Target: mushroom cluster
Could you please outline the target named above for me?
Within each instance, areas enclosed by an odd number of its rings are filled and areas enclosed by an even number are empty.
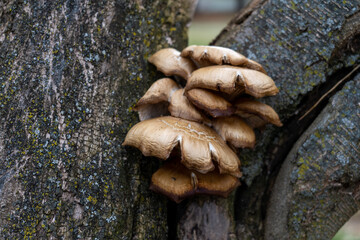
[[[269,106],[254,99],[277,94],[278,90],[274,82],[267,74],[261,65],[230,49],[212,46],[188,46],[181,53],[175,49],[169,48],[159,50],[147,60],[158,68],[157,69],[170,78],[163,78],[155,81],[145,94],[137,103],[133,109],[139,113],[140,122],[130,129],[123,144],[138,148],[146,156],[153,156],[167,161],[158,171],[153,174],[150,189],[163,194],[178,203],[185,198],[197,194],[211,194],[225,197],[240,184],[239,180],[241,176],[239,160],[236,153],[238,148],[253,148],[255,144],[255,137],[254,128],[261,128],[268,123],[278,126],[283,126],[276,112]],[[185,87],[181,86],[180,82],[186,82]]]

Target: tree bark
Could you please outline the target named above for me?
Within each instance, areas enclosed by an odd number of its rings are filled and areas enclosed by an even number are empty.
[[[359,191],[360,185],[359,164],[359,129],[353,126],[359,126],[359,78],[354,78],[355,72],[343,81],[351,81],[340,91],[342,84],[330,96],[339,91],[326,107],[328,97],[304,118],[300,119],[325,93],[359,64],[360,42],[360,24],[359,1],[313,1],[309,2],[272,0],[266,1],[255,0],[251,5],[236,16],[213,42],[214,45],[229,47],[261,63],[280,89],[280,93],[276,96],[260,100],[270,105],[278,112],[284,124],[283,128],[269,127],[264,131],[257,132],[257,144],[255,150],[245,150],[240,153],[243,174],[242,186],[237,189],[235,199],[216,203],[225,213],[208,210],[207,206],[215,203],[213,199],[197,199],[182,206],[178,232],[181,239],[189,235],[194,239],[214,239],[213,233],[216,229],[206,232],[207,226],[199,223],[197,219],[212,218],[215,214],[228,216],[227,221],[235,220],[235,231],[237,239],[329,239],[360,207]],[[228,227],[228,233],[217,239],[229,239],[234,230]],[[198,208],[199,216],[194,220],[191,209]],[[227,212],[225,207],[234,203],[234,212]],[[186,229],[195,229],[199,226],[203,228],[192,232]],[[280,174],[275,182],[280,167]]]
[[[138,121],[137,114],[130,109],[158,76],[154,67],[147,63],[147,57],[163,47],[185,48],[187,41],[187,27],[193,8],[193,0],[171,1],[126,1],[122,0],[94,1],[83,0],[27,1],[5,0],[0,2],[0,79],[1,83],[0,98],[0,239],[167,239],[167,220],[166,199],[147,190],[152,175],[159,162],[143,158],[137,150],[120,147],[125,135],[131,126]]]

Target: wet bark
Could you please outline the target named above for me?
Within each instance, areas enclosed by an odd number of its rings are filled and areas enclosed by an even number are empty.
[[[215,215],[227,215],[227,222],[235,221],[235,230],[228,226],[228,233],[217,239],[232,239],[234,231],[237,239],[330,239],[337,231],[360,207],[359,191],[360,187],[359,162],[359,119],[359,77],[355,77],[358,70],[347,76],[360,62],[360,27],[360,16],[359,1],[266,1],[252,1],[251,6],[237,15],[213,42],[213,44],[232,48],[261,63],[275,81],[281,92],[276,96],[260,100],[271,105],[278,112],[284,124],[283,128],[269,127],[264,131],[257,132],[257,144],[255,150],[244,150],[239,154],[244,175],[241,186],[237,190],[235,198],[216,202],[218,209],[224,209],[222,213],[207,208],[216,201],[210,198],[199,198],[183,205],[178,228],[180,238],[214,239],[214,231],[204,231],[208,228],[197,219],[211,218]],[[345,86],[341,84],[304,118],[299,120],[319,99],[344,77]],[[194,207],[201,216],[193,217]],[[225,208],[233,203],[233,208]]]
[[[126,132],[138,119],[137,114],[130,110],[150,85],[158,77],[155,68],[147,63],[147,57],[159,49],[170,46],[181,49],[187,44],[187,27],[193,8],[193,0],[173,1],[114,1],[62,0],[56,1],[27,1],[7,0],[0,3],[0,212],[0,239],[167,239],[167,220],[166,199],[148,190],[151,174],[157,169],[158,161],[142,158],[139,151],[121,147]]]

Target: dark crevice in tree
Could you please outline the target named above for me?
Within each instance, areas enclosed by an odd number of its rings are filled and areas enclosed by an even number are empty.
[[[266,188],[266,175],[264,170],[262,174],[255,178],[250,189],[246,184],[243,184],[237,189],[234,204],[235,202],[235,210],[234,214],[236,225],[246,225],[251,227],[250,229],[244,230],[245,232],[241,234],[247,236],[247,231],[251,231],[251,236],[261,240],[261,236],[263,236],[263,225],[257,224],[264,221],[265,217],[265,209],[261,205],[267,201],[262,201],[262,199],[267,199],[260,193],[264,193]],[[247,222],[242,223],[241,220],[244,220],[245,218]]]
[[[178,239],[177,232],[177,227],[181,217],[183,215],[186,208],[186,206],[188,202],[189,201],[185,200],[178,204],[172,201],[168,200],[167,207],[167,214],[168,234],[168,240],[171,240]]]

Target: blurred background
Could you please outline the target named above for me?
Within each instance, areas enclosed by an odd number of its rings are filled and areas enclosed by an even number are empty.
[[[194,17],[193,21],[189,29],[189,45],[208,45],[220,32],[228,23],[239,10],[247,5],[251,0],[199,0]]]
[[[199,0],[194,17],[189,29],[189,45],[207,45],[214,39],[236,14],[241,9],[247,5],[252,0]],[[339,231],[333,239],[334,240],[360,240],[360,211],[350,219]]]

